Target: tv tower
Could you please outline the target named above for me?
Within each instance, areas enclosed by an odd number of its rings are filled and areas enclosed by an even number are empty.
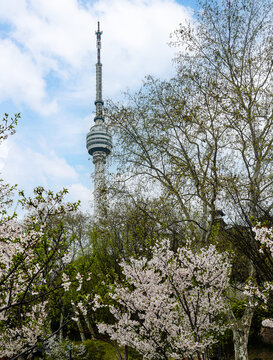
[[[96,219],[103,215],[102,213],[105,203],[105,171],[106,157],[111,153],[112,145],[112,138],[106,129],[104,121],[103,112],[102,87],[102,66],[100,57],[101,47],[101,39],[102,31],[100,31],[100,24],[98,21],[98,30],[95,32],[96,36],[97,53],[96,74],[96,98],[95,102],[96,110],[96,115],[94,119],[95,125],[92,126],[86,137],[86,145],[88,152],[93,158],[94,168],[95,166],[94,175],[94,215]]]

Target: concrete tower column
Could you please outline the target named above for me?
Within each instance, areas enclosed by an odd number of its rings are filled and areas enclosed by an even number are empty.
[[[105,177],[105,173],[106,155],[104,152],[100,151],[93,153],[93,161],[95,169],[94,174],[94,211],[95,217],[97,217],[103,215],[103,209],[104,209],[106,205],[105,186],[106,188]]]

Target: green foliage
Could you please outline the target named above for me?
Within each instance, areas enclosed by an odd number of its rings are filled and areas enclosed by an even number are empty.
[[[90,339],[83,342],[77,342],[66,339],[59,342],[55,340],[54,342],[52,341],[46,346],[45,351],[47,360],[66,360],[68,357],[68,351],[67,344],[71,347],[72,351],[71,354],[73,360],[119,360],[115,348],[109,343],[98,340]],[[141,360],[142,356],[138,354],[135,350],[128,348],[128,360]],[[42,349],[44,349],[44,345],[42,345]],[[120,349],[121,353],[124,349]]]
[[[109,348],[109,345],[99,342],[101,341],[92,340],[88,340],[84,342],[84,344],[87,350],[90,360],[92,359],[97,360],[101,360],[105,359],[107,351],[109,354],[109,350],[113,353],[112,347],[111,349],[107,349]]]

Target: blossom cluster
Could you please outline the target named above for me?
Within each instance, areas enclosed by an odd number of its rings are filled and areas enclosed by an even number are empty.
[[[71,304],[74,312],[72,319],[73,321],[78,322],[81,315],[85,316],[86,317],[88,311],[88,307],[92,304],[91,295],[92,294],[87,294],[81,293],[80,298],[80,299],[82,299],[77,301],[77,296],[75,297],[76,298],[71,300]],[[87,277],[85,277],[79,272],[77,272],[75,276],[70,276],[63,272],[62,277],[62,285],[65,292],[67,292],[71,290],[71,285],[74,284],[76,293],[80,293],[82,289],[84,280],[89,282],[90,278],[90,274],[89,273]]]
[[[32,231],[28,232],[24,231],[24,227],[13,219],[8,219],[7,221],[0,224],[0,320],[1,324],[0,343],[0,356],[11,356],[24,347],[24,344],[32,345],[35,343],[37,336],[41,334],[42,328],[42,322],[45,316],[45,303],[35,304],[35,302],[26,305],[29,300],[36,297],[37,285],[37,278],[42,285],[41,273],[41,269],[35,260],[35,254],[33,249],[40,235]],[[19,307],[20,315],[16,316]]]
[[[269,250],[271,257],[273,257],[273,228],[269,228],[266,226],[262,226],[262,224],[261,223],[257,223],[255,227],[252,229],[255,234],[255,239],[262,245],[259,250],[262,254],[263,253],[265,249]],[[265,282],[264,285],[263,291],[259,291],[258,297],[263,300],[264,303],[267,303],[267,298],[268,300],[269,293],[273,291],[273,282]],[[262,321],[262,326],[267,327],[273,328],[273,319],[266,319]]]
[[[116,305],[108,305],[109,309],[116,319],[116,323],[112,325],[101,323],[97,325],[100,332],[108,334],[112,340],[116,340],[122,345],[128,345],[138,350],[146,359],[160,359],[170,357],[177,359],[204,352],[206,348],[217,341],[216,335],[226,330],[226,325],[221,320],[221,315],[225,309],[225,293],[229,282],[230,264],[226,254],[219,254],[214,246],[194,252],[189,246],[181,248],[175,253],[169,249],[169,244],[167,241],[162,244],[154,246],[153,257],[149,260],[145,258],[137,260],[132,258],[129,263],[123,262],[121,266],[126,279],[126,285],[116,285],[112,291],[111,296]],[[105,306],[98,295],[94,299],[94,309]]]
[[[262,321],[262,326],[265,327],[273,328],[273,320],[271,319],[266,319]]]
[[[36,344],[38,337],[44,334],[45,329],[44,324],[47,314],[46,308],[47,302],[39,303],[38,304],[29,306],[27,311],[24,315],[24,319],[21,326],[5,326],[5,332],[2,331],[0,335],[0,343],[1,345],[0,356],[4,356],[11,357]]]
[[[63,211],[65,212],[69,209],[69,205],[62,205],[63,200],[60,194],[55,195],[39,187],[35,192],[35,199],[26,199],[22,193],[20,202],[27,213],[24,219],[19,222],[15,216],[7,216],[3,211],[0,221],[0,338],[0,358],[5,356],[11,357],[20,353],[36,344],[38,338],[44,335],[48,328],[45,322],[47,315],[47,308],[46,293],[55,286],[53,280],[56,276],[57,269],[67,262],[64,233],[61,227],[53,227],[50,222],[50,217],[54,218],[55,223],[58,215]],[[12,192],[2,181],[0,185],[0,193],[6,194],[5,203],[0,203],[4,211]]]
[[[254,230],[256,240],[258,241],[270,251],[271,255],[273,255],[273,240],[272,242],[273,236],[273,228],[269,228],[265,226],[261,226],[261,224],[259,223],[253,228],[253,232]],[[259,252],[263,252],[263,247],[261,247]]]

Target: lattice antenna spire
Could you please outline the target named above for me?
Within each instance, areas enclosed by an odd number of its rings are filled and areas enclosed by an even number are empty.
[[[97,53],[96,74],[96,99],[95,103],[96,107],[96,115],[101,118],[102,121],[104,121],[102,114],[103,101],[102,98],[102,74],[101,53],[101,36],[103,32],[101,31],[100,30],[100,23],[98,20],[98,30],[95,32],[97,40]]]

